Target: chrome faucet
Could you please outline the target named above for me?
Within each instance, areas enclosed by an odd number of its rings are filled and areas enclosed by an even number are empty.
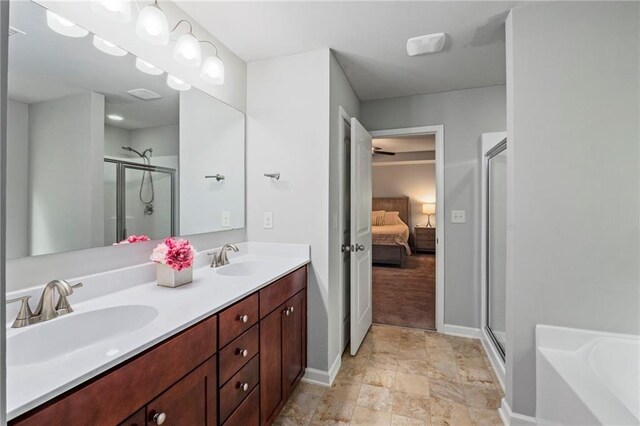
[[[82,286],[82,282],[71,286],[66,280],[52,280],[45,287],[35,311],[32,312],[29,303],[30,296],[25,296],[14,299],[8,300],[7,303],[11,303],[21,301],[21,306],[17,316],[12,326],[14,328],[20,328],[33,324],[50,320],[56,318],[61,315],[67,314],[73,311],[68,301],[67,297],[73,294],[73,290]],[[57,302],[55,302],[55,295],[56,291],[59,295]]]
[[[228,261],[227,252],[232,249],[234,252],[238,252],[239,250],[237,246],[233,244],[225,244],[220,250],[219,252],[208,252],[207,255],[213,255],[212,261],[210,265],[211,268],[215,268],[229,264],[229,259]]]

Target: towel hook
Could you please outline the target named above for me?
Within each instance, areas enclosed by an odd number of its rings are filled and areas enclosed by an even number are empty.
[[[217,175],[207,175],[206,174],[205,179],[216,179],[218,182],[222,180],[225,180],[225,176],[220,174],[215,174]]]
[[[267,177],[277,180],[281,179],[280,178],[280,172],[276,172],[272,173],[264,173],[264,176]]]

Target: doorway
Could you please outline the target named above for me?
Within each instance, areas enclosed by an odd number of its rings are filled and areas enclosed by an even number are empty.
[[[341,307],[342,319],[341,337],[342,347],[345,348],[349,342],[353,317],[352,309],[354,296],[352,279],[353,273],[352,254],[351,247],[357,246],[353,240],[353,234],[352,230],[354,213],[353,187],[351,166],[355,160],[348,154],[353,151],[353,142],[349,136],[352,132],[349,118],[341,109],[340,134],[341,145],[339,156],[341,189],[339,213],[340,231],[343,237],[342,246],[343,253],[340,276],[342,277]],[[371,138],[405,138],[425,136],[433,137],[436,149],[432,161],[435,165],[435,175],[436,179],[435,196],[432,203],[419,203],[421,213],[425,208],[425,219],[416,225],[427,225],[427,213],[434,209],[435,214],[429,213],[432,224],[437,217],[444,218],[444,154],[443,149],[444,129],[442,125],[391,129],[371,132]],[[435,249],[431,256],[435,255],[434,263],[435,273],[435,330],[441,330],[444,322],[444,226],[432,228],[435,235]],[[373,295],[370,291],[368,304],[373,303]],[[422,204],[435,204],[435,206],[422,206]],[[371,211],[367,211],[367,217],[371,218]],[[367,190],[371,195],[371,186]],[[373,143],[370,148],[373,153]],[[351,352],[355,354],[353,346]],[[368,165],[371,166],[371,158]]]

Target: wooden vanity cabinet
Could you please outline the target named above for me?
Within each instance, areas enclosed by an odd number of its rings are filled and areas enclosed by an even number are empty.
[[[268,425],[272,424],[303,375],[306,367],[306,267],[303,267],[260,291],[261,328],[260,341],[260,388],[261,392],[260,405],[261,425]]]
[[[152,426],[157,424],[193,426],[247,426],[270,425],[276,418],[303,375],[306,367],[306,300],[307,268],[304,266],[218,313],[202,321],[93,379],[10,421],[9,426],[83,426],[87,425]]]

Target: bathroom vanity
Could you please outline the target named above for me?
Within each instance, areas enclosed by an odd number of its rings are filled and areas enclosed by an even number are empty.
[[[252,243],[244,243],[229,265],[214,269],[206,265],[194,270],[194,283],[178,289],[166,289],[148,283],[79,303],[73,313],[48,322],[9,331],[9,413],[17,415],[9,425],[139,425],[172,424],[199,425],[268,425],[274,421],[304,373],[306,366],[306,297],[308,257],[265,256],[275,245],[267,244],[251,250]],[[158,310],[148,323],[135,330],[104,340],[98,336],[95,342],[60,354],[54,344],[51,354],[41,354],[42,359],[20,358],[19,352],[30,348],[24,341],[38,338],[40,328],[55,337],[57,324],[69,323],[68,333],[77,333],[78,340],[86,340],[81,331],[72,328],[84,318],[91,320],[90,313],[111,310],[110,321],[119,322],[119,316],[127,323],[132,316],[125,311],[140,306],[140,297],[145,297],[148,309]],[[125,347],[132,349],[113,365],[109,352],[126,351]],[[113,301],[127,299],[127,305],[114,306]],[[175,333],[163,333],[167,327],[174,327]],[[166,303],[172,301],[173,309],[187,312],[173,312]],[[158,332],[169,336],[153,338]],[[208,302],[209,312],[201,314]],[[102,326],[94,324],[98,334]]]

